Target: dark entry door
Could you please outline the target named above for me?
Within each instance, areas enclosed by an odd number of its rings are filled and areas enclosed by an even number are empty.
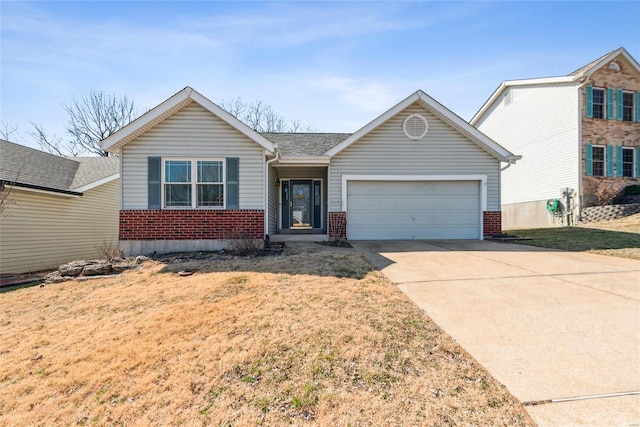
[[[318,229],[322,227],[321,181],[317,180],[291,180],[282,182],[282,209],[281,213],[282,221],[282,229]]]
[[[290,195],[291,199],[290,208],[290,214],[291,228],[312,228],[312,181],[308,181],[291,181],[291,185]]]

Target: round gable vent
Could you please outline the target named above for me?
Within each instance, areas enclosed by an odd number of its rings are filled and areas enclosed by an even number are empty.
[[[403,125],[403,129],[404,133],[409,139],[414,140],[419,140],[423,138],[426,134],[428,130],[429,126],[426,118],[419,114],[414,113],[405,118]]]

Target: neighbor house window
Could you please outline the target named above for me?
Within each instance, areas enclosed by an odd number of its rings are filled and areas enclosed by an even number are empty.
[[[604,119],[605,117],[605,90],[601,89],[593,88],[593,118],[597,118]]]
[[[634,167],[634,148],[622,148],[622,177],[633,177]]]
[[[605,147],[599,146],[593,146],[592,151],[593,172],[593,176],[605,176]]]
[[[628,92],[623,92],[622,97],[623,95],[622,106],[622,121],[634,121],[634,93]]]
[[[164,207],[189,207],[193,208],[204,207],[224,207],[224,172],[223,161],[219,160],[165,160],[164,165]]]

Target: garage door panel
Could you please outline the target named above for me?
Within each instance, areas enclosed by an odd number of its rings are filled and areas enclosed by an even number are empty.
[[[480,228],[479,224],[480,212],[479,181],[435,181],[411,182],[353,181],[348,184],[348,201],[347,226],[348,238],[355,240],[378,239],[479,239]]]

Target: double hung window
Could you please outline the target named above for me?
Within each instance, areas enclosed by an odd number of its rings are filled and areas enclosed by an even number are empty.
[[[634,93],[630,92],[622,92],[622,121],[634,121]]]
[[[593,118],[597,118],[604,119],[605,117],[605,90],[603,89],[593,88]]]
[[[592,151],[593,172],[593,176],[599,176],[601,177],[605,176],[605,165],[606,161],[605,156],[605,147],[601,146],[593,146]]]
[[[163,181],[164,193],[164,207],[175,207],[208,208],[224,207],[224,162],[220,160],[165,160]]]
[[[626,148],[622,147],[622,177],[634,177],[634,148]]]

